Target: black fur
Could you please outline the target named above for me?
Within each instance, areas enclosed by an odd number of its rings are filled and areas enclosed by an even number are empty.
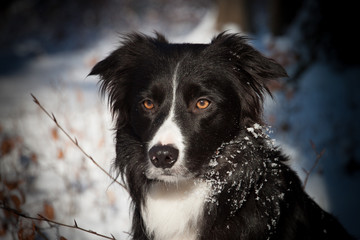
[[[214,191],[205,204],[203,216],[198,231],[198,239],[352,239],[334,217],[324,211],[303,191],[299,178],[285,163],[287,159],[271,142],[264,133],[262,117],[262,106],[264,94],[269,92],[266,86],[268,80],[287,76],[285,70],[274,61],[263,56],[246,42],[246,38],[233,34],[223,33],[214,38],[210,44],[171,44],[158,33],[155,38],[135,33],[124,37],[121,46],[93,68],[90,75],[99,75],[101,79],[101,91],[108,94],[110,106],[116,123],[116,159],[115,163],[128,187],[133,203],[133,214],[132,237],[138,240],[153,239],[145,233],[144,221],[141,216],[141,208],[149,188],[154,181],[146,177],[145,173],[149,163],[147,149],[147,144],[164,121],[170,107],[169,96],[172,74],[179,62],[178,74],[179,78],[176,117],[188,144],[186,150],[186,167],[195,180],[200,179],[211,183]],[[207,112],[200,112],[190,107],[193,101],[202,96],[207,96],[212,99],[212,105]],[[150,95],[156,105],[154,111],[144,111],[139,104]]]

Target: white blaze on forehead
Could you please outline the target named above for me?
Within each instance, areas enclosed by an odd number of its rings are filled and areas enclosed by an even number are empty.
[[[153,146],[158,144],[163,145],[173,145],[179,147],[182,143],[182,137],[181,132],[179,128],[174,120],[174,118],[173,114],[170,114],[169,116],[158,130],[150,144],[150,146]]]
[[[176,94],[176,90],[178,85],[177,76],[177,72],[179,64],[175,68],[174,73],[172,79],[172,98],[171,107],[168,115],[164,122],[157,131],[153,138],[149,144],[149,149],[154,146],[159,144],[162,145],[172,145],[179,150],[179,154],[178,161],[182,159],[184,147],[184,142],[183,136],[179,127],[175,119]]]

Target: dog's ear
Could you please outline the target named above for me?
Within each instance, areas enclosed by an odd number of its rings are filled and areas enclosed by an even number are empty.
[[[130,99],[131,86],[136,79],[135,76],[139,73],[138,65],[141,57],[147,54],[159,44],[163,43],[167,43],[167,40],[160,34],[156,32],[156,37],[154,38],[138,33],[134,33],[123,36],[121,42],[121,47],[114,51],[107,57],[103,60],[97,63],[92,69],[89,75],[99,75],[100,79],[100,91],[103,96],[106,94],[108,95],[108,102],[111,109],[112,115],[116,120],[117,128],[126,125],[130,109]]]
[[[284,77],[287,77],[287,73],[282,66],[272,59],[264,56],[247,43],[248,38],[241,36],[238,34],[226,34],[226,32],[221,33],[212,40],[212,44],[220,45],[228,49],[230,55],[234,58],[228,60],[233,60],[236,64],[244,70],[250,75],[262,81]]]
[[[268,81],[288,76],[284,68],[272,59],[266,57],[247,43],[247,38],[236,34],[231,34],[221,33],[212,40],[211,46],[221,49],[221,53],[219,55],[223,56],[223,60],[229,68],[228,69],[233,77],[241,100],[242,108],[242,124],[246,125],[250,125],[254,123],[262,123],[262,108],[265,93],[271,94],[267,86]]]

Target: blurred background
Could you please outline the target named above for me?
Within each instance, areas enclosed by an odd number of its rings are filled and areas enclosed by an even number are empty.
[[[250,36],[250,43],[265,55],[275,59],[285,67],[289,74],[289,78],[268,84],[275,96],[266,100],[265,117],[273,132],[272,136],[291,158],[291,165],[303,180],[309,176],[305,189],[323,208],[335,215],[354,236],[360,238],[359,218],[360,212],[360,129],[359,125],[360,83],[359,36],[358,32],[359,18],[358,9],[349,1],[231,0],[194,1],[186,0],[146,0],[142,1],[120,0],[62,0],[2,0],[0,7],[0,206],[8,206],[29,216],[40,214],[50,219],[72,225],[75,218],[78,226],[118,239],[127,239],[130,221],[128,193],[115,183],[78,150],[34,102],[30,94],[34,94],[44,107],[53,114],[62,126],[97,163],[116,176],[116,170],[112,169],[114,154],[113,127],[106,103],[98,93],[97,78],[87,76],[94,64],[102,59],[119,45],[119,35],[135,31],[152,35],[156,31],[163,33],[170,41],[208,43],[214,35],[225,30]],[[0,239],[102,239],[88,233],[39,221],[27,219],[0,208]]]

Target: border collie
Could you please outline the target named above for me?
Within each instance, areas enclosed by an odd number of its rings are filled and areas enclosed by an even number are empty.
[[[352,239],[335,218],[321,209],[303,190],[298,176],[286,164],[287,159],[268,137],[262,118],[262,106],[264,95],[270,92],[266,86],[267,81],[288,76],[285,70],[273,60],[262,55],[247,43],[247,39],[237,34],[220,33],[208,44],[171,44],[158,32],[154,38],[138,33],[133,33],[123,37],[122,46],[94,66],[90,75],[100,75],[102,93],[108,95],[109,102],[116,125],[116,157],[115,164],[128,188],[133,204],[132,239],[176,240],[279,239]]]

